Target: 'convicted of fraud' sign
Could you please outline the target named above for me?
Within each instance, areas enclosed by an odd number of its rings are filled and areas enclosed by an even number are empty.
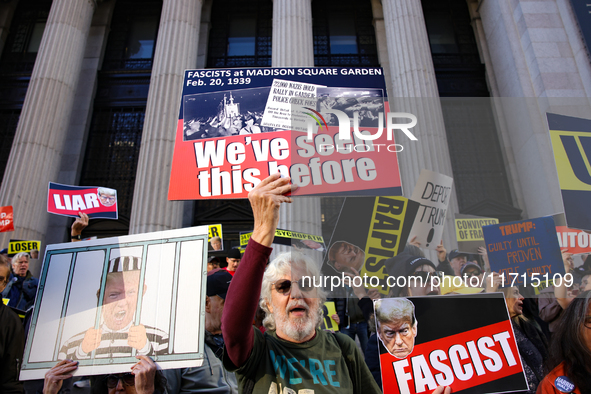
[[[474,253],[478,253],[478,247],[485,247],[484,237],[482,229],[482,226],[494,224],[498,224],[499,220],[495,218],[491,218],[479,217],[471,215],[456,214],[455,219],[456,235],[458,243],[458,249],[463,252]]]
[[[519,285],[528,286],[532,283],[535,287],[540,280],[554,279],[554,275],[565,275],[560,248],[556,234],[556,228],[552,217],[543,217],[534,219],[484,226],[483,230],[491,269],[503,275],[504,279],[504,286]]]
[[[591,198],[591,120],[547,113],[550,134],[559,181],[567,224],[569,228],[591,230],[591,206],[588,202]]]
[[[402,195],[397,153],[402,149],[399,141],[394,141],[394,129],[407,141],[416,138],[409,129],[418,123],[415,115],[400,113],[389,113],[384,76],[381,68],[316,68],[288,68],[193,70],[185,71],[168,196],[170,200],[245,198],[258,182],[279,171],[285,176],[291,176],[293,183],[299,186],[294,195],[311,195],[352,192],[356,195]],[[303,129],[298,127],[299,122],[307,126]],[[357,127],[350,127],[355,118]]]
[[[469,394],[498,393],[526,390],[527,385],[507,308],[502,293],[466,296],[436,296],[382,299],[374,302],[379,347],[381,371],[384,394],[412,394],[431,393],[439,386],[450,386],[454,393],[459,392]],[[388,330],[394,330],[394,336],[388,334]],[[388,328],[380,330],[385,324]]]

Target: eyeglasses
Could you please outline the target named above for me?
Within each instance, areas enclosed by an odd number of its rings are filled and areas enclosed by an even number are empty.
[[[591,329],[591,315],[587,315],[585,319],[584,324],[586,328]]]
[[[307,278],[307,280],[301,279],[297,281],[293,281],[286,279],[280,280],[273,283],[277,292],[284,295],[290,293],[293,283],[297,283],[299,289],[303,292],[310,292],[313,288],[310,277]],[[307,285],[303,284],[307,282]]]
[[[124,386],[134,386],[135,384],[135,377],[134,375],[130,373],[125,373],[127,374],[117,375],[109,375],[105,378],[107,382],[107,387],[110,388],[116,388],[118,384],[119,380],[122,380]]]

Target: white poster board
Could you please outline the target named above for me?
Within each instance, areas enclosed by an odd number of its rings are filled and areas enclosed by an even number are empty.
[[[411,199],[421,204],[414,222],[408,239],[411,240],[416,236],[422,247],[435,250],[441,241],[444,227],[447,210],[451,196],[453,182],[453,178],[448,176],[423,169],[415,186]]]
[[[201,366],[204,351],[204,311],[208,225],[191,228],[52,245],[47,246],[20,375],[21,380],[42,379],[47,371],[63,358],[73,359],[79,362],[75,375],[93,375],[126,372],[137,362],[136,355],[149,355],[161,369]]]

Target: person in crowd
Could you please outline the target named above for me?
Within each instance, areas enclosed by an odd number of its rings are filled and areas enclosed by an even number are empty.
[[[94,351],[97,358],[112,357],[122,357],[131,355],[133,348],[141,355],[159,355],[168,353],[168,334],[160,329],[134,323],[139,295],[143,296],[147,290],[147,286],[143,285],[140,289],[140,269],[141,259],[134,256],[122,256],[112,259],[109,263],[109,271],[104,290],[101,317],[102,323],[98,329],[91,328],[72,337],[63,344],[57,358],[61,360],[67,359],[76,360],[89,359]],[[101,293],[99,289],[97,296]]]
[[[0,251],[0,257],[5,260],[8,264],[11,264],[12,260],[12,258],[8,256],[8,250],[9,249],[5,248],[1,250]]]
[[[193,393],[200,393],[223,394],[229,393],[238,394],[238,389],[235,374],[225,370],[221,360],[224,343],[221,328],[221,320],[226,296],[232,277],[229,273],[222,269],[217,269],[208,273],[207,280],[205,311],[205,351],[203,365],[199,367],[165,370],[164,374],[169,386],[168,394]]]
[[[454,276],[454,272],[450,265],[450,263],[447,258],[447,251],[443,244],[443,239],[440,243],[436,248],[438,260],[437,270],[442,272],[446,275]],[[407,250],[409,245],[413,247],[417,250],[420,250],[422,244],[417,240],[418,236],[414,236],[409,242],[406,247],[405,251]],[[425,257],[422,252],[419,254],[414,251],[413,255]]]
[[[301,392],[305,390],[318,394],[332,392],[380,392],[363,360],[363,356],[353,341],[347,336],[317,329],[322,319],[322,306],[325,299],[324,290],[313,286],[310,280],[319,279],[319,269],[312,259],[298,253],[286,253],[279,256],[267,266],[268,258],[272,250],[271,246],[278,223],[280,205],[292,201],[286,194],[296,189],[288,177],[282,178],[276,173],[261,181],[249,194],[255,225],[242,262],[240,271],[236,273],[228,291],[222,321],[222,330],[225,341],[224,365],[228,370],[236,372],[241,392],[245,390],[252,392]],[[264,323],[266,330],[264,334],[252,326],[259,297],[260,293],[260,305],[266,312]],[[283,373],[286,369],[288,364],[289,372]]]
[[[461,275],[465,280],[466,285],[470,287],[481,287],[479,286],[482,282],[483,276],[483,272],[480,266],[473,262],[468,262],[462,267],[461,271]],[[478,280],[470,279],[474,277],[478,278]]]
[[[33,259],[38,259],[39,255],[39,250],[37,249],[32,249],[30,252],[30,258]]]
[[[118,393],[133,394],[162,394],[166,393],[166,380],[163,376],[162,372],[157,370],[157,366],[152,359],[146,356],[137,355],[136,357],[139,361],[131,367],[131,373],[126,373],[92,376],[92,394],[114,394]],[[43,394],[55,394],[59,393],[65,379],[71,378],[73,373],[78,367],[78,361],[68,360],[61,360],[45,374]]]
[[[553,336],[549,353],[546,364],[546,370],[550,372],[544,377],[537,390],[537,394],[558,394],[567,392],[576,394],[591,393],[591,291],[585,291],[571,301],[560,320]]]
[[[12,263],[13,275],[2,292],[2,298],[6,298],[9,299],[8,306],[25,311],[34,305],[37,290],[39,282],[37,278],[33,277],[29,269],[29,254],[25,252],[21,252],[12,257]]]
[[[452,269],[455,276],[461,276],[462,269],[467,262],[467,254],[460,252],[456,249],[450,251],[448,256],[450,265]]]
[[[79,217],[76,218],[71,227],[71,241],[74,242],[80,241],[82,238],[82,231],[88,226],[89,222],[89,218],[87,214],[82,212],[78,212]]]
[[[261,133],[261,128],[257,125],[255,125],[255,120],[256,122],[255,116],[251,114],[247,114],[244,118],[246,124],[240,131],[240,135],[249,134]]]
[[[226,259],[227,265],[224,269],[228,272],[233,276],[241,261],[242,256],[240,250],[235,248],[234,248],[229,251],[227,256]]]
[[[378,337],[390,354],[399,359],[404,359],[413,352],[418,323],[415,317],[414,308],[414,304],[406,298],[390,298],[375,301],[375,310],[377,325],[376,329]]]
[[[209,256],[208,259],[207,268],[208,272],[209,272],[215,269],[220,268],[220,262],[218,257],[216,256]]]
[[[524,298],[520,293],[518,287],[507,287],[502,289],[510,316],[525,375],[529,386],[527,393],[535,394],[538,386],[544,376],[542,367],[544,359],[547,355],[547,342],[543,333],[535,321],[527,319],[523,315],[523,302]]]
[[[214,251],[222,250],[222,239],[218,236],[216,236],[211,238],[210,243]]]
[[[345,285],[337,289],[329,300],[335,302],[336,315],[332,316],[339,326],[339,331],[343,334],[347,335],[352,339],[358,338],[362,351],[365,350],[369,336],[368,331],[368,325],[363,313],[358,304],[358,300],[350,286]]]
[[[568,292],[567,279],[566,275],[570,275],[570,277],[574,282],[574,276],[571,275],[574,270],[574,265],[573,254],[568,251],[566,248],[562,253],[563,262],[566,273],[564,279],[554,287],[554,292],[556,300],[562,309],[566,309],[570,303],[574,298],[569,296]],[[580,292],[591,290],[591,271],[580,273],[581,281],[579,287]]]
[[[10,394],[23,392],[23,383],[18,380],[20,366],[22,362],[22,358],[25,342],[24,328],[17,314],[12,311],[9,307],[5,306],[3,302],[0,302],[0,384],[0,393]],[[10,267],[5,263],[0,263],[0,293],[4,290],[9,280],[10,272]]]

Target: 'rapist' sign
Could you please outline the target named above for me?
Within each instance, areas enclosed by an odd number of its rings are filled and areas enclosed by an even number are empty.
[[[118,213],[117,194],[116,190],[104,187],[73,186],[54,183],[50,181],[48,189],[48,199],[47,212],[67,216],[78,217],[78,212],[84,212],[91,218],[97,218],[118,219]]]
[[[473,393],[494,393],[527,390],[527,385],[508,312],[502,294],[495,293],[476,296],[437,296],[383,299],[375,301],[376,328],[380,353],[380,363],[384,393],[409,394],[430,393],[439,386],[451,386],[452,392]]]

